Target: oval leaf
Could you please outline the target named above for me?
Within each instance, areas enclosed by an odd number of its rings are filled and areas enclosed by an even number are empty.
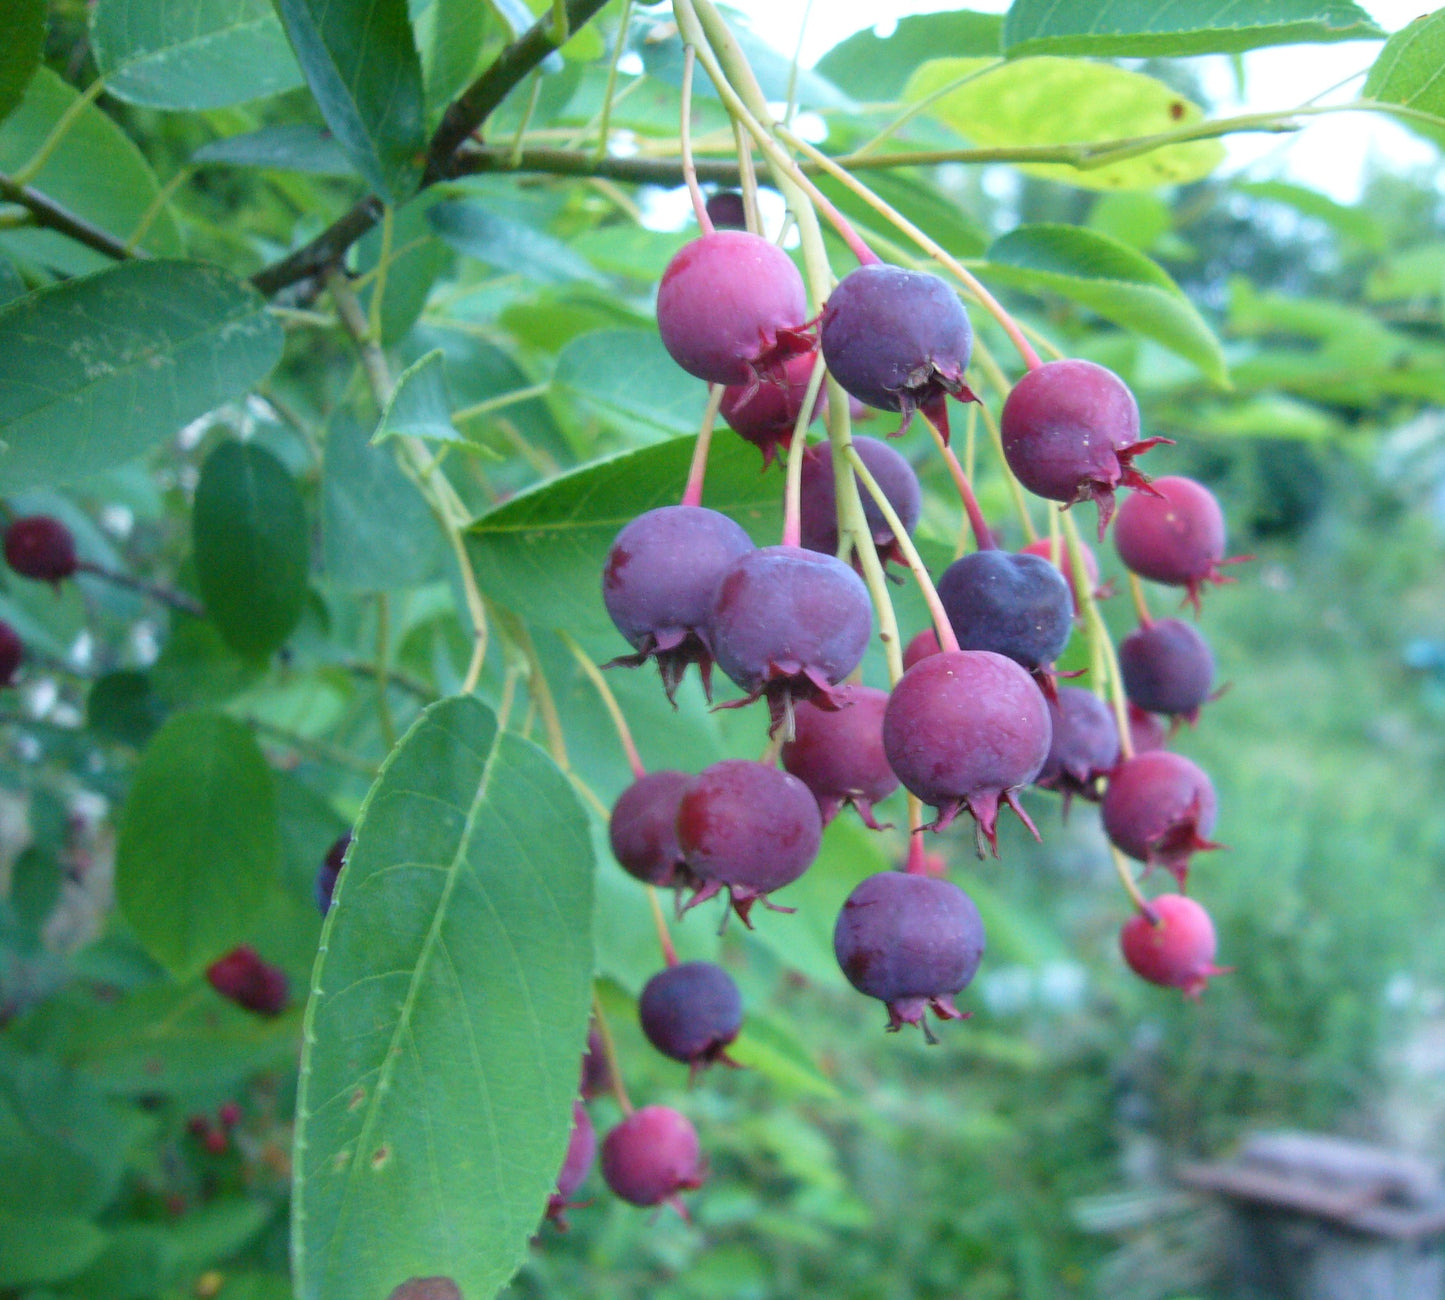
[[[484,592],[537,626],[554,627],[562,623],[577,636],[606,631],[612,626],[601,600],[601,575],[607,552],[620,529],[639,513],[679,501],[696,438],[682,438],[594,462],[525,491],[475,521],[466,542]],[[703,504],[733,516],[758,540],[776,541],[783,487],[777,477],[760,473],[758,450],[725,430],[718,431],[710,456]]]
[[[495,716],[474,698],[461,696],[428,707],[395,750],[365,801],[325,929],[308,1008],[297,1110],[292,1242],[297,1294],[307,1300],[348,1295],[384,1296],[411,1276],[449,1276],[466,1296],[491,1297],[523,1260],[566,1149],[589,1008],[593,861],[585,816],[563,773],[532,743],[497,728]]]
[[[444,240],[458,251],[503,272],[512,272],[532,280],[564,284],[579,280],[603,285],[607,281],[588,262],[565,243],[544,231],[501,215],[479,204],[464,200],[455,200],[435,204],[428,213],[431,225]]]
[[[388,201],[397,205],[413,192],[421,175],[425,146],[422,72],[411,29],[406,0],[274,0],[291,42],[324,119],[366,180]]]
[[[298,488],[280,461],[259,446],[231,441],[220,444],[206,459],[195,494],[192,524],[196,574],[208,616],[231,647],[248,658],[263,659],[280,647],[300,619],[306,588],[306,559],[309,548],[304,504]]]
[[[275,366],[282,349],[282,331],[256,292],[217,267],[191,263],[140,260],[40,290],[0,310],[0,351],[12,380],[0,389],[0,490],[75,481],[131,460],[220,404],[240,398]]]
[[[445,442],[466,443],[451,423],[451,404],[446,381],[444,353],[438,348],[427,353],[400,374],[372,440],[373,445],[395,436],[411,436]]]
[[[888,38],[880,38],[870,28],[856,33],[829,50],[818,63],[816,69],[836,85],[860,100],[877,102],[901,95],[911,73],[921,64],[945,49],[953,57],[994,57],[1001,52],[1002,15],[963,11],[904,16]]]
[[[301,84],[303,79],[269,0],[99,0],[90,19],[92,47],[108,93],[132,102],[165,109],[211,109],[285,92]]]
[[[1044,53],[1083,56],[1179,57],[1213,53],[1235,53],[1266,46],[1365,39],[1385,35],[1365,11],[1347,0],[1268,0],[1223,4],[1216,0],[1177,0],[1165,5],[1153,0],[1106,0],[1085,6],[1060,4],[1055,0],[1014,0],[1004,20],[1003,45],[1009,57]]]
[[[698,428],[706,404],[707,386],[681,370],[667,352],[656,330],[604,330],[591,332],[570,341],[558,355],[553,384],[557,388],[585,401],[616,426],[631,433],[678,435]]]
[[[1046,56],[998,65],[933,102],[927,112],[982,147],[1030,147],[1096,143],[1159,134],[1202,120],[1201,109],[1155,78],[1106,64]],[[1041,162],[1016,164],[1025,172],[1085,189],[1147,188],[1196,180],[1210,173],[1225,157],[1219,141],[1202,140],[1162,146],[1145,154],[1082,167]],[[906,99],[919,101],[985,66],[977,60],[939,59],[922,65],[907,84]],[[1090,163],[1094,156],[1080,150],[1080,161]]]
[[[268,888],[277,879],[280,847],[274,783],[269,769],[248,728],[215,712],[177,714],[161,728],[144,751],[123,811],[116,855],[116,890],[119,906],[147,951],[180,978],[193,974],[247,938],[247,928],[264,904]]]
[[[1445,79],[1440,74],[1445,62],[1445,10],[1438,11],[1418,18],[1389,38],[1368,75],[1362,91],[1364,97],[1404,107],[1443,120],[1438,124],[1405,118],[1403,123],[1445,148]]]
[[[83,1271],[106,1245],[107,1235],[84,1218],[32,1215],[16,1216],[0,1214],[0,1285],[9,1288],[61,1282]]]
[[[5,38],[0,43],[0,119],[5,118],[20,102],[26,86],[39,64],[45,33],[45,0],[10,0],[6,19]]]
[[[1110,236],[1072,226],[1042,224],[1020,227],[992,244],[982,275],[991,282],[1007,284],[1037,294],[1055,293],[1082,305],[1107,320],[1152,339],[1196,364],[1213,381],[1227,386],[1228,374],[1220,343],[1201,316],[1165,272],[1149,258]]]
[[[185,250],[169,206],[161,201],[159,182],[144,155],[111,118],[92,103],[75,110],[79,94],[49,68],[39,68],[26,88],[22,103],[0,127],[0,172],[11,173],[25,166],[50,137],[64,113],[76,112],[62,139],[32,181],[32,186],[76,215],[123,241],[133,240],[145,221],[150,223],[137,242],[140,249],[162,257],[180,256]],[[23,257],[73,276],[113,265],[111,259],[56,232],[42,229],[20,229],[3,232],[0,243]]]

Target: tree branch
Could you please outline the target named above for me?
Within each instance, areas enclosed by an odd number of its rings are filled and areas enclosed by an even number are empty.
[[[0,174],[0,200],[21,206],[30,212],[38,225],[55,231],[115,260],[125,260],[146,256],[142,251],[128,248],[123,241],[72,213],[64,207],[31,187],[18,184],[5,174]]]

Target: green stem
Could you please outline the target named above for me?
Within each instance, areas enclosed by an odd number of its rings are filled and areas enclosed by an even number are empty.
[[[389,698],[390,616],[389,598],[385,592],[377,595],[377,650],[376,677],[378,718],[383,738],[388,752],[395,748],[397,736]]]
[[[598,694],[610,718],[634,777],[640,779],[646,772],[625,717],[617,700],[599,669],[576,640],[565,629],[558,629],[557,634],[572,654]]]
[[[610,145],[611,117],[621,55],[625,49],[631,20],[632,0],[623,0],[618,30],[609,64],[608,74],[598,129],[598,139],[593,156],[597,160],[605,159]]]
[[[821,352],[816,355],[808,383],[789,446],[785,484],[784,515],[782,542],[783,546],[799,547],[801,543],[801,490],[802,464],[807,451],[806,435],[826,373]]]

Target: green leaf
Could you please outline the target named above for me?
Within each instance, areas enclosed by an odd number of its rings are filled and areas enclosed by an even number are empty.
[[[0,120],[4,119],[20,102],[27,84],[39,65],[44,42],[46,9],[45,0],[9,0],[4,39],[0,43]]]
[[[444,559],[444,543],[438,523],[415,485],[403,474],[396,461],[394,447],[369,445],[366,431],[348,411],[338,410],[331,420],[327,434],[322,487],[322,531],[325,574],[330,582],[353,591],[383,591],[418,585],[440,574]]]
[[[451,423],[451,402],[446,382],[445,355],[439,348],[427,353],[399,375],[394,390],[371,442],[375,445],[395,436],[412,436],[445,442],[466,443]]]
[[[384,277],[374,278],[362,294],[362,304],[370,313],[373,296],[378,287],[384,292],[380,318],[380,339],[387,348],[401,342],[421,316],[436,280],[453,266],[456,257],[450,248],[433,233],[427,215],[440,189],[422,195],[392,214],[389,231],[385,223],[365,236],[356,247],[357,270],[362,274],[378,269],[384,254],[388,260]]]
[[[989,250],[982,278],[991,283],[1004,283],[1038,294],[1057,294],[1074,301],[1117,325],[1152,339],[1196,364],[1212,381],[1227,386],[1228,373],[1219,341],[1187,298],[1156,263],[1116,239],[1078,227],[1050,224],[1022,226],[997,240]]]
[[[1253,182],[1235,182],[1236,189],[1255,198],[1287,205],[1303,215],[1320,220],[1340,234],[1352,239],[1371,251],[1384,253],[1387,243],[1386,234],[1380,222],[1364,208],[1340,203],[1310,188],[1276,180]]]
[[[1379,37],[1385,35],[1364,10],[1347,0],[1177,0],[1165,5],[1153,0],[1104,0],[1088,5],[1059,4],[1056,0],[1014,0],[1004,20],[1003,45],[1009,57],[1044,53],[1094,57],[1179,57],[1215,53],[1237,53],[1266,46],[1332,42]]]
[[[1403,118],[1404,124],[1445,148],[1445,48],[1445,10],[1437,10],[1415,20],[1389,38],[1367,76],[1362,92],[1362,97],[1400,106],[1443,120],[1438,124]]]
[[[301,85],[303,80],[269,0],[99,0],[91,16],[91,45],[108,93],[128,101],[164,109],[211,109],[280,93]]]
[[[858,32],[827,52],[816,66],[825,77],[861,101],[878,101],[900,97],[912,72],[922,63],[944,51],[954,57],[996,57],[1001,51],[1002,16],[962,10],[953,12],[902,17],[892,35],[882,39],[869,30]]]
[[[428,104],[434,113],[451,100],[472,78],[485,45],[491,17],[488,6],[480,0],[410,0],[409,11],[422,67]]]
[[[14,1287],[61,1282],[83,1271],[105,1246],[107,1239],[102,1231],[84,1219],[41,1215],[0,1215],[0,1286]]]
[[[230,646],[245,657],[264,660],[280,647],[298,623],[305,598],[309,541],[305,508],[298,487],[279,460],[259,446],[230,440],[220,443],[204,462],[194,498],[192,529],[196,574],[208,616]]]
[[[536,281],[565,284],[580,280],[601,284],[606,282],[587,260],[560,240],[532,226],[510,219],[472,201],[453,200],[436,204],[428,214],[432,226],[443,239],[458,251],[503,272],[511,272]]]
[[[0,308],[23,296],[27,291],[23,280],[13,264],[6,258],[0,256]]]
[[[553,387],[583,401],[620,429],[651,437],[681,434],[698,429],[706,403],[707,385],[682,371],[667,352],[655,329],[645,330],[604,330],[588,333],[570,341],[558,355]]]
[[[491,1297],[524,1259],[566,1148],[589,1007],[593,863],[586,818],[566,778],[540,750],[513,733],[499,731],[493,713],[472,697],[430,705],[395,749],[362,807],[354,841],[325,928],[308,1011],[298,1099],[293,1215],[293,1255],[298,1296],[383,1295],[412,1276],[450,1276],[465,1296]]]
[[[867,185],[880,198],[930,235],[955,256],[964,258],[981,255],[988,243],[988,236],[982,225],[973,220],[953,196],[944,193],[926,171],[913,169],[878,170],[867,177]],[[828,177],[820,177],[817,182],[827,197],[863,231],[875,231],[885,239],[897,239],[897,232],[851,189]]]
[[[192,157],[193,163],[216,164],[297,172],[325,176],[355,176],[356,169],[332,136],[318,127],[307,124],[295,123],[262,127],[254,131],[210,142],[196,150]]]
[[[620,529],[639,513],[680,500],[696,438],[677,438],[661,444],[599,460],[525,491],[475,521],[466,539],[480,585],[487,594],[538,627],[565,626],[578,637],[612,628],[601,599],[601,576],[606,554]],[[758,540],[774,543],[779,527],[782,487],[779,477],[760,473],[757,449],[720,429],[711,450],[703,504],[732,516]]]
[[[142,152],[108,115],[91,103],[81,107],[62,140],[30,183],[72,213],[123,241],[131,240],[145,220],[151,222],[139,242],[141,249],[159,257],[176,257],[185,250],[169,204],[161,202],[159,182]],[[49,137],[64,113],[74,110],[79,94],[56,74],[42,66],[32,77],[21,104],[0,127],[0,171],[11,174],[27,164]],[[0,245],[24,258],[74,276],[114,265],[109,258],[51,230],[21,228],[0,234]]]
[[[282,331],[256,292],[217,267],[193,263],[139,260],[37,291],[0,310],[0,349],[13,380],[0,389],[0,490],[76,481],[126,462],[177,433],[185,424],[225,402],[239,399],[277,364],[282,346]]]
[[[326,122],[367,181],[388,201],[396,205],[411,195],[420,179],[426,143],[421,65],[412,36],[406,0],[274,0],[307,81]]]
[[[138,748],[142,748],[164,721],[165,707],[154,691],[148,674],[134,670],[119,670],[100,676],[91,688],[86,701],[86,726],[96,735]]]
[[[1434,243],[1403,250],[1384,261],[1372,270],[1366,283],[1365,296],[1369,302],[1394,302],[1445,297],[1445,243]]]
[[[122,813],[116,856],[116,890],[119,906],[148,952],[180,978],[195,973],[245,939],[249,923],[262,907],[267,889],[277,879],[280,851],[275,791],[271,773],[248,728],[215,712],[189,712],[172,717],[144,750]]]
[[[906,98],[915,101],[935,94],[963,76],[983,71],[965,84],[940,96],[926,111],[982,148],[1043,147],[1102,142],[1164,133],[1202,120],[1201,109],[1153,77],[1106,64],[1046,57],[999,64],[986,71],[984,61],[948,58],[922,64],[907,85]],[[1219,141],[1202,140],[1163,146],[1145,154],[1085,168],[1044,162],[1014,164],[1026,173],[1087,189],[1148,188],[1197,180],[1209,174],[1225,157]]]

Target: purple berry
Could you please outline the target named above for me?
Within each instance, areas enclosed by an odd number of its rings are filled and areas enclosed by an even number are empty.
[[[741,996],[732,978],[720,967],[710,962],[694,961],[671,966],[650,978],[639,999],[639,1020],[646,1038],[662,1055],[691,1066],[693,1074],[718,1060],[727,1061],[726,1048],[736,1039],[741,1028],[743,1013]]]
[[[1141,709],[1196,721],[1200,707],[1210,698],[1214,674],[1214,659],[1207,641],[1192,625],[1170,618],[1155,621],[1129,635],[1120,644],[1118,654],[1121,674],[1129,700]]]
[[[1096,501],[1099,514],[1099,535],[1102,539],[1114,509],[1114,490],[1121,484],[1148,492],[1148,480],[1133,467],[1133,458],[1166,439],[1139,439],[1139,411],[1132,392],[1115,373],[1090,361],[1068,358],[1043,364],[1026,374],[1012,390],[999,417],[1004,456],[1020,483],[1037,495],[1069,505],[1086,500]]]
[[[67,526],[53,517],[38,515],[17,518],[7,527],[4,538],[4,552],[6,561],[12,570],[20,576],[57,585],[74,574],[78,567],[74,537]]]
[[[698,663],[705,689],[709,689],[712,658],[709,620],[713,593],[723,572],[735,560],[755,547],[742,527],[722,513],[698,507],[681,505],[655,509],[635,518],[620,531],[609,552],[602,579],[604,603],[615,625],[638,653],[613,660],[615,665],[638,666],[651,657],[656,659],[668,696],[671,700],[689,663]]]
[[[936,632],[931,626],[916,634],[909,642],[903,651],[903,664],[905,671],[923,659],[939,653],[941,649]]]
[[[605,1136],[601,1150],[601,1170],[608,1187],[620,1198],[638,1207],[650,1207],[670,1201],[681,1191],[700,1188],[705,1177],[696,1130],[682,1114],[667,1107],[652,1105],[635,1110]]]
[[[1130,703],[1128,707],[1128,721],[1133,753],[1137,754],[1166,749],[1169,737],[1165,727],[1158,717]]]
[[[1198,612],[1201,584],[1232,581],[1220,572],[1219,565],[1225,561],[1225,522],[1218,502],[1209,490],[1191,479],[1170,476],[1153,480],[1149,493],[1134,492],[1121,504],[1115,527],[1115,543],[1121,560],[1132,572],[1163,584],[1186,587],[1186,599]]]
[[[801,469],[801,542],[805,548],[834,556],[839,550],[836,487],[831,444],[822,443],[808,450]],[[851,442],[910,535],[916,527],[921,513],[921,488],[913,468],[903,456],[880,440],[854,435]],[[873,542],[883,562],[906,563],[893,532],[870,494],[858,483],[858,488]]]
[[[1105,832],[1116,847],[1125,854],[1148,865],[1165,867],[1184,887],[1192,853],[1222,847],[1206,839],[1216,823],[1217,805],[1215,791],[1207,774],[1187,758],[1163,749],[1135,755],[1120,765],[1111,776],[1102,802],[1102,819]]]
[[[870,406],[902,413],[901,434],[918,409],[947,438],[946,394],[964,401],[977,400],[963,381],[972,350],[972,328],[966,311],[954,290],[937,275],[877,263],[856,268],[837,285],[823,310],[819,335],[826,363],[835,380],[849,393]]]
[[[708,197],[705,206],[708,216],[716,229],[746,230],[746,213],[743,195],[736,191],[718,191]]]
[[[677,819],[678,840],[690,872],[700,882],[692,906],[727,889],[734,909],[746,925],[752,904],[765,896],[799,878],[814,861],[821,843],[822,824],[817,805],[807,786],[791,775],[758,761],[735,759],[713,764],[697,777],[682,796]]]
[[[1052,731],[1046,700],[1032,678],[1014,661],[988,651],[957,651],[928,656],[907,671],[895,687],[884,716],[883,739],[889,763],[905,787],[939,811],[933,829],[944,829],[963,810],[977,819],[980,852],[985,838],[996,854],[996,817],[1000,801],[1013,809],[1037,838],[1037,831],[1016,799],[1016,791],[1034,780],[1048,755]]]
[[[951,564],[938,580],[937,591],[962,650],[987,651],[1006,656],[1032,672],[1044,669],[1064,650],[1073,627],[1072,595],[1062,573],[1045,559],[1035,555],[989,549],[970,553]]]
[[[724,390],[719,410],[723,419],[744,440],[758,447],[762,453],[764,468],[770,466],[780,446],[785,449],[790,443],[803,405],[816,359],[815,353],[810,352],[791,357],[782,365],[781,382],[730,385]],[[826,407],[825,397],[820,389],[810,422],[816,420]]]
[[[888,764],[882,741],[882,720],[890,695],[879,689],[850,684],[839,687],[833,694],[838,707],[829,711],[806,701],[795,706],[795,736],[781,747],[783,768],[806,784],[816,798],[824,825],[828,824],[846,802],[853,804],[868,827],[879,829],[871,808],[898,788],[899,782]]]
[[[852,891],[839,914],[834,933],[834,952],[845,975],[858,991],[885,1002],[889,1013],[889,1030],[896,1033],[904,1023],[919,1024],[929,1042],[936,1042],[923,1017],[929,1007],[941,1019],[963,1018],[951,999],[975,977],[985,949],[983,924],[975,904],[964,891],[945,879],[886,870],[865,879]]]
[[[1099,799],[1099,781],[1117,766],[1120,753],[1119,733],[1113,712],[1108,705],[1089,691],[1077,688],[1060,688],[1055,701],[1049,701],[1052,738],[1047,758],[1034,783],[1041,787],[1062,792],[1066,811],[1072,796],[1077,795],[1093,802]]]
[[[1072,551],[1061,538],[1057,539],[1058,556],[1055,555],[1055,542],[1049,538],[1041,538],[1020,548],[1020,553],[1041,556],[1059,569],[1070,588],[1074,610],[1077,615],[1080,603],[1080,593],[1074,578]],[[1093,552],[1087,545],[1080,543],[1080,549],[1083,556],[1085,573],[1089,592],[1100,598],[1107,593],[1100,591],[1098,564]]]
[[[676,832],[677,811],[683,794],[693,778],[690,774],[667,769],[643,775],[624,791],[614,805],[609,824],[609,839],[614,856],[629,874],[646,883],[661,887],[675,886],[684,882],[678,877],[684,866]]]
[[[582,1058],[580,1085],[583,1100],[590,1100],[611,1090],[614,1084],[603,1041],[597,1028],[594,1024],[589,1029],[587,1048]]]
[[[672,258],[662,277],[658,290],[657,317],[662,341],[675,361],[687,372],[715,384],[751,384],[777,371],[787,356],[813,347],[804,330],[808,316],[806,291],[799,271],[786,253],[765,238],[743,231],[724,229],[691,241]]]
[[[0,688],[13,685],[16,674],[24,658],[24,648],[22,640],[9,623],[0,620]]]
[[[545,1215],[559,1230],[566,1230],[565,1211],[574,1205],[572,1198],[585,1180],[595,1160],[597,1148],[596,1133],[590,1117],[581,1101],[575,1101],[573,1111],[574,1121],[563,1163],[558,1175],[556,1187],[548,1200]]]
[[[324,917],[331,905],[336,883],[344,864],[346,855],[352,841],[352,833],[348,831],[336,840],[328,851],[318,870],[315,882],[315,896],[318,907]]]
[[[818,699],[828,708],[836,685],[860,664],[872,630],[872,608],[865,585],[853,569],[835,557],[788,545],[751,550],[734,560],[722,574],[714,594],[710,622],[713,652],[720,669],[752,699],[767,695],[775,730],[796,699]]]
[[[220,995],[248,1010],[267,1016],[278,1016],[287,1006],[289,992],[287,977],[280,968],[262,960],[254,949],[248,946],[240,946],[216,961],[206,971],[208,981]]]

